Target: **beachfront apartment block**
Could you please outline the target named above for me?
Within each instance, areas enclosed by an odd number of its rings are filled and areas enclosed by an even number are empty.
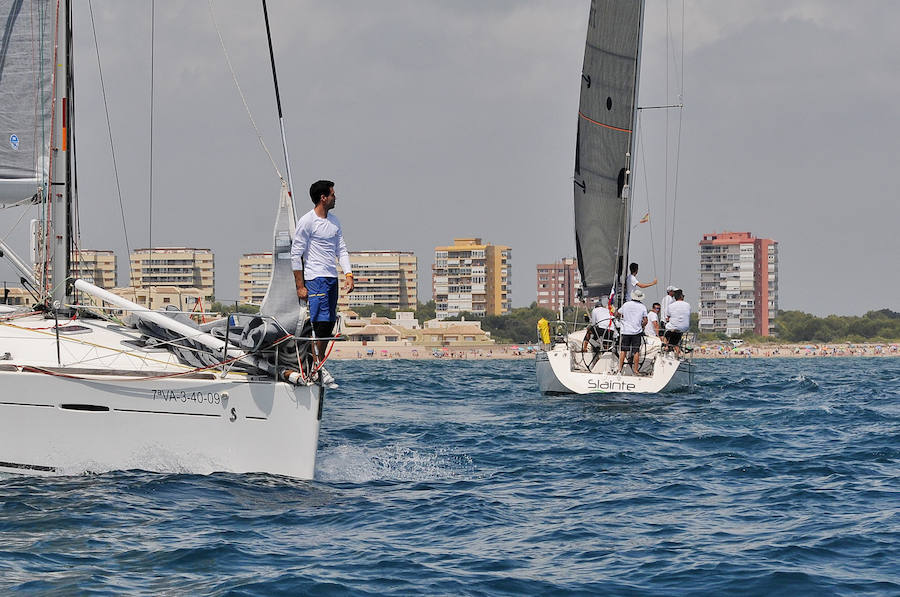
[[[349,256],[354,278],[354,291],[349,295],[343,291],[344,274],[339,264],[337,265],[340,282],[339,287],[339,310],[343,311],[366,305],[384,306],[394,310],[415,309],[417,302],[417,257],[410,251],[376,250],[350,251]],[[239,261],[239,299],[242,303],[261,304],[267,290],[272,273],[273,264],[271,252],[244,254]]]
[[[731,336],[738,335],[748,330],[762,336],[769,336],[773,331],[773,323],[778,311],[778,243],[774,240],[754,237],[750,232],[723,232],[705,234],[699,243],[700,285],[699,310],[699,329],[703,332],[723,332]]]
[[[572,257],[565,257],[554,263],[537,265],[537,285],[536,290],[537,306],[556,311],[561,307],[573,307],[576,303],[578,289],[581,285],[581,279],[576,258]]]
[[[251,253],[243,254],[239,260],[239,302],[247,304],[261,305],[267,291],[272,274],[273,266],[272,252],[263,252],[261,253]]]
[[[478,316],[504,314],[511,311],[511,249],[507,246],[484,243],[479,237],[454,238],[454,245],[435,247],[435,259],[432,269],[432,289],[437,319],[445,319],[466,311]]]
[[[73,253],[72,260],[72,274],[75,278],[82,279],[103,289],[111,289],[116,286],[117,276],[117,258],[113,250],[78,250]]]
[[[188,312],[199,312],[208,311],[210,295],[200,288],[192,287],[178,287],[170,285],[161,285],[146,287],[120,287],[109,289],[113,294],[152,310],[169,308],[173,307],[179,311]]]
[[[73,251],[71,264],[72,276],[76,279],[81,279],[94,285],[107,290],[114,288],[117,282],[117,257],[112,250],[86,250]],[[42,281],[44,264],[37,260],[34,266],[35,280]],[[47,264],[47,277],[52,276],[52,264]]]
[[[378,250],[349,251],[351,267],[354,279],[354,291],[348,295],[343,289],[344,274],[339,264],[339,291],[338,310],[343,311],[367,305],[385,306],[393,310],[415,310],[418,301],[417,288],[418,278],[417,259],[413,251]],[[361,313],[365,316],[370,314]]]
[[[214,255],[210,249],[179,247],[138,248],[130,253],[130,286],[136,288],[145,288],[167,286],[178,288],[197,288],[205,300],[209,300],[214,294]]]

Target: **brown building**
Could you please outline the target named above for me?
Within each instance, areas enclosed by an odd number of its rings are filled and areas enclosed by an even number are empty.
[[[554,310],[558,310],[560,306],[571,307],[576,304],[577,290],[581,285],[580,273],[578,269],[577,260],[573,257],[567,257],[551,264],[537,264],[537,306]]]

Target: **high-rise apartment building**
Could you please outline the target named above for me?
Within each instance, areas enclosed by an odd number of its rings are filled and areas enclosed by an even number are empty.
[[[80,250],[73,254],[71,267],[75,278],[82,279],[103,289],[111,289],[116,287],[117,267],[117,258],[114,252],[110,250]]]
[[[264,298],[272,275],[273,263],[271,251],[261,253],[251,253],[242,255],[239,261],[239,302],[260,305]]]
[[[417,302],[417,259],[412,251],[370,250],[368,251],[351,251],[349,255],[354,279],[354,291],[348,295],[343,290],[343,272],[338,265],[340,285],[338,306],[341,311],[365,305],[382,305],[394,310],[407,309],[415,309]]]
[[[177,288],[198,288],[208,300],[214,293],[214,256],[212,250],[180,247],[161,247],[149,249],[138,249],[131,252],[130,259],[131,287],[144,288],[159,286],[171,286]]]
[[[729,335],[737,335],[749,329],[758,335],[767,336],[772,332],[773,322],[778,310],[778,243],[770,239],[755,238],[750,232],[725,232],[705,234],[699,244],[700,284],[699,311],[699,330],[705,332],[723,332]]]
[[[116,286],[117,276],[117,258],[114,252],[110,250],[79,250],[72,255],[71,264],[72,276],[77,279],[81,279],[101,288],[109,290]],[[39,262],[34,265],[35,278],[41,281],[44,264]],[[52,276],[52,264],[47,264],[47,277]]]
[[[443,319],[465,312],[481,316],[507,314],[511,309],[511,247],[485,243],[479,238],[455,238],[453,245],[436,247],[432,278],[432,287],[437,319]]]
[[[573,257],[566,257],[552,264],[537,264],[537,303],[539,307],[557,310],[560,306],[571,307],[576,304],[577,290],[581,285],[580,273],[578,269],[577,260]]]

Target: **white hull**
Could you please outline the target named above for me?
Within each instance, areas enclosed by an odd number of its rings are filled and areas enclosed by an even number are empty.
[[[539,352],[536,357],[536,369],[539,388],[545,394],[633,393],[640,394],[661,392],[692,387],[693,383],[694,368],[691,362],[679,359],[669,354],[657,354],[652,364],[652,373],[645,376],[634,376],[628,364],[622,374],[612,373],[618,366],[618,358],[608,353],[602,356],[590,371],[578,360],[582,358],[582,353],[572,353],[565,344],[559,343],[550,350]],[[589,353],[586,357],[588,364],[591,358]],[[642,370],[649,369],[647,363]]]
[[[95,320],[76,322],[91,331],[60,338],[60,358],[57,362],[55,334],[38,328],[48,325],[48,320],[30,317],[0,326],[0,354],[10,351],[10,358],[0,362],[0,470],[10,472],[74,473],[138,468],[147,470],[204,472],[265,472],[311,480],[314,473],[324,390],[319,384],[297,386],[259,377],[217,371],[190,373],[167,352],[142,352],[136,348],[121,349],[120,340],[135,336],[133,332]]]

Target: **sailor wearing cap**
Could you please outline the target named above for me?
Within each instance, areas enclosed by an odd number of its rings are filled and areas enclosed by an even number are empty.
[[[631,300],[623,304],[617,311],[622,320],[621,327],[621,347],[619,357],[619,374],[623,370],[626,354],[630,352],[634,375],[639,375],[639,359],[644,327],[648,321],[646,308],[642,302],[645,297],[643,291],[638,288],[631,292]]]
[[[660,316],[660,335],[663,335],[665,327],[665,323],[667,320],[669,314],[668,307],[675,301],[674,296],[674,292],[678,288],[669,284],[666,289],[666,296],[662,298]]]

